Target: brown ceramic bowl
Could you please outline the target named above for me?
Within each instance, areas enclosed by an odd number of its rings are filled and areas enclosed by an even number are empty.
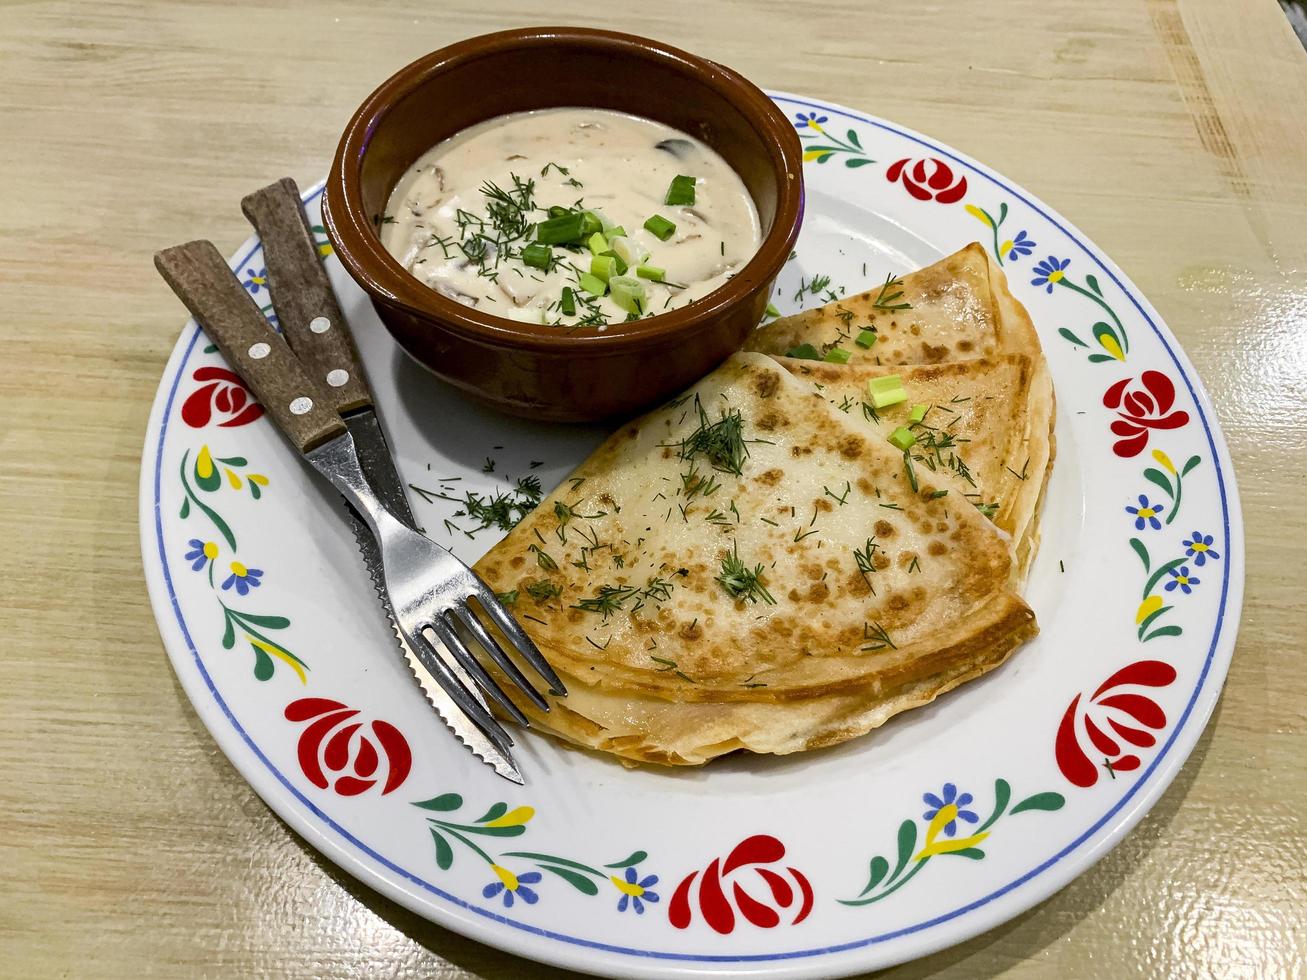
[[[440,378],[481,401],[508,412],[539,419],[580,421],[632,413],[683,389],[738,349],[763,315],[774,280],[790,254],[798,234],[803,207],[800,145],[793,124],[759,89],[734,71],[658,42],[625,34],[573,28],[533,28],[489,34],[453,44],[412,63],[381,85],[352,116],[339,145],[322,199],[325,228],[344,267],[370,296],[383,322],[403,348]],[[600,107],[649,117],[696,136],[720,153],[741,177],[757,206],[763,231],[761,249],[727,284],[688,306],[640,321],[568,332],[491,315],[446,298],[413,278],[383,247],[374,225],[400,175],[432,145],[478,122],[511,112],[562,106]]]

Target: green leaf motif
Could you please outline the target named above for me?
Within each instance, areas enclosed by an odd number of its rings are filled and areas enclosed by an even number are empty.
[[[1181,476],[1185,476],[1195,467],[1201,462],[1199,455],[1194,455],[1185,463],[1181,470]]]
[[[265,651],[251,643],[251,648],[255,655],[254,677],[260,681],[267,681],[273,677],[275,670],[275,664]]]
[[[448,812],[459,809],[463,803],[463,799],[458,793],[445,793],[424,801],[414,802],[414,806],[431,811]]]
[[[845,161],[846,167],[851,169],[861,167],[873,163],[873,160],[865,158],[850,158]]]
[[[183,500],[179,515],[180,519],[185,519],[189,516],[190,510],[190,502],[188,498]]]
[[[1097,353],[1090,353],[1087,358],[1091,363],[1099,363],[1117,360],[1110,355]]]
[[[832,152],[824,153],[816,158],[816,162],[819,164],[823,164],[829,160],[833,154]]]
[[[847,135],[849,142],[861,151],[862,147],[858,135],[854,129],[849,129]]]
[[[982,860],[985,856],[985,852],[979,848],[973,847],[969,847],[961,850],[945,852],[942,856],[954,856],[966,858],[973,860]]]
[[[225,629],[223,637],[221,642],[224,649],[229,650],[233,648],[235,641],[235,634],[233,616],[224,608]]]
[[[261,498],[262,492],[258,484],[255,481],[251,480],[247,483],[253,499],[257,500]]]
[[[437,866],[442,870],[447,871],[452,866],[454,854],[451,847],[444,837],[432,827],[431,832],[435,845]]]
[[[284,616],[258,615],[239,612],[238,617],[242,622],[271,629],[284,629],[290,626],[290,620]]]
[[[1061,336],[1078,346],[1087,347],[1088,345],[1084,342],[1070,330],[1064,327],[1058,331]]]
[[[1144,643],[1155,638],[1167,636],[1180,636],[1183,632],[1181,627],[1173,625],[1162,627],[1143,637]]]
[[[887,860],[883,857],[879,856],[874,856],[870,862],[869,869],[869,880],[867,885],[862,892],[859,897],[866,894],[871,891],[885,878],[889,871],[889,865]]]
[[[233,457],[219,457],[218,461],[230,466],[239,467],[244,467],[248,465],[247,459],[239,456],[235,456]]]
[[[542,869],[551,872],[566,881],[579,891],[592,897],[598,893],[598,888],[594,881],[583,875],[569,869],[542,864]]]
[[[1086,282],[1096,295],[1102,296],[1102,292],[1098,282],[1095,276],[1090,274],[1085,277]]]
[[[476,823],[486,823],[497,819],[508,811],[507,803],[500,802],[495,804],[481,817],[476,820]]]
[[[1000,202],[1000,207],[998,224],[1001,225],[1005,220],[1007,216],[1009,208],[1007,202]]]
[[[1061,794],[1054,792],[1043,792],[1031,796],[1015,805],[1010,812],[1015,814],[1031,810],[1049,811],[1050,812],[1059,810],[1065,805],[1065,799]]]
[[[498,837],[514,837],[519,836],[524,833],[526,829],[524,825],[501,827],[469,826],[464,828],[467,832],[485,836]]]
[[[1150,559],[1147,549],[1139,539],[1135,538],[1130,538],[1129,543],[1139,557],[1143,564],[1146,572],[1150,569]]]
[[[638,849],[625,859],[623,861],[605,865],[602,867],[613,869],[622,869],[639,864],[647,858],[647,852]]]
[[[1150,467],[1146,469],[1143,474],[1146,479],[1158,486],[1166,492],[1169,497],[1174,497],[1174,491],[1171,483],[1167,476],[1159,470]]]
[[[1174,608],[1173,606],[1163,606],[1145,618],[1139,625],[1138,632],[1141,638],[1151,624],[1151,623],[1164,614]]]
[[[917,834],[917,828],[914,820],[905,820],[901,825],[897,835],[898,853],[897,864],[889,880],[892,881],[897,878],[906,866],[916,846]]]

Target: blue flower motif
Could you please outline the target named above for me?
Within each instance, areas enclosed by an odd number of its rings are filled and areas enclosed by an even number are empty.
[[[639,915],[644,914],[644,902],[657,903],[661,897],[649,889],[659,881],[658,875],[649,875],[640,879],[634,867],[628,867],[625,871],[625,885],[614,881],[622,894],[617,906],[619,913],[626,911],[629,905]]]
[[[1010,245],[1010,249],[1007,256],[1008,261],[1015,261],[1019,256],[1031,254],[1037,243],[1029,238],[1026,231],[1022,230],[1017,234],[1016,238],[1011,240]]]
[[[185,560],[192,562],[192,570],[197,571],[203,568],[206,564],[216,558],[218,553],[218,548],[215,543],[202,541],[201,539],[190,539],[188,543],[191,549],[184,556]]]
[[[1221,555],[1210,547],[1214,540],[1212,535],[1204,535],[1199,531],[1193,531],[1191,539],[1183,540],[1183,545],[1186,549],[1186,557],[1193,557],[1195,566],[1202,567],[1209,560],[1219,560]]]
[[[795,127],[801,129],[807,127],[815,129],[828,121],[828,117],[824,115],[819,115],[815,112],[800,112],[795,114]]]
[[[1070,264],[1070,259],[1060,260],[1050,254],[1047,259],[1038,263],[1034,269],[1036,276],[1030,283],[1035,286],[1047,285],[1047,293],[1052,293],[1054,284],[1064,279],[1064,271]]]
[[[512,908],[516,895],[528,904],[536,904],[539,896],[529,885],[537,883],[543,878],[540,872],[533,871],[517,876],[507,873],[508,882],[502,879],[485,886],[483,890],[483,897],[490,899],[502,893],[504,908]]]
[[[1151,504],[1147,496],[1142,494],[1138,498],[1138,507],[1128,506],[1124,509],[1127,513],[1135,516],[1135,529],[1143,531],[1147,523],[1154,530],[1161,530],[1161,524],[1157,516],[1165,510],[1164,506],[1160,504]]]
[[[245,271],[246,280],[245,278],[242,283],[247,290],[253,295],[257,295],[261,289],[266,288],[267,284],[267,271],[265,267],[257,270],[248,267]]]
[[[264,572],[259,569],[248,568],[239,562],[232,562],[230,566],[231,573],[223,582],[221,588],[226,591],[234,587],[239,596],[246,596],[251,589],[262,585],[260,580]]]
[[[1172,579],[1163,586],[1166,591],[1174,591],[1178,586],[1185,595],[1191,594],[1192,586],[1200,584],[1200,579],[1190,575],[1188,566],[1182,566],[1177,569],[1173,568],[1168,571]]]
[[[978,823],[978,815],[965,807],[973,802],[974,798],[970,793],[959,794],[954,783],[945,783],[940,797],[930,792],[923,795],[923,801],[932,808],[923,814],[923,819],[928,821],[933,819],[944,806],[953,805],[958,808],[957,817],[970,824]],[[955,836],[957,828],[957,820],[953,819],[943,827],[946,836],[951,837]]]

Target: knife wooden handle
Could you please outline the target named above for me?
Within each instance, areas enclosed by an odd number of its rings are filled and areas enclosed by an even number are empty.
[[[348,430],[337,412],[331,406],[331,397],[310,377],[282,338],[270,327],[262,313],[210,241],[198,240],[160,251],[154,257],[157,270],[244,381],[269,416],[302,454]]]
[[[373,404],[355,343],[319,257],[296,183],[290,178],[284,178],[243,198],[242,210],[256,230],[262,242],[272,302],[281,330],[298,358],[316,381],[325,388],[332,407],[341,415]]]

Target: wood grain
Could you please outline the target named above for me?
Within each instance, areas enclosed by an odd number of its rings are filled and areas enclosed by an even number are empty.
[[[1307,608],[1301,603],[1307,523],[1307,182],[1307,58],[1272,0],[999,0],[978,4],[826,2],[595,4],[557,0],[548,9],[493,0],[372,4],[110,3],[8,3],[0,13],[0,280],[1,400],[8,422],[0,438],[0,538],[7,544],[0,604],[0,973],[9,976],[373,976],[449,978],[556,975],[435,928],[343,877],[278,822],[222,757],[171,676],[144,593],[136,516],[142,437],[153,392],[182,322],[176,302],[149,265],[158,247],[203,236],[229,251],[248,234],[239,197],[289,172],[306,186],[325,173],[339,130],[361,98],[398,65],[458,37],[529,22],[595,23],[655,35],[731,65],[765,86],[843,102],[922,130],[991,164],[1061,210],[1127,270],[1175,330],[1208,385],[1234,453],[1247,525],[1248,579],[1243,626],[1223,702],[1189,764],[1147,819],[1091,872],[1024,916],[966,944],[890,972],[892,977],[1296,977],[1307,959],[1307,752]]]

